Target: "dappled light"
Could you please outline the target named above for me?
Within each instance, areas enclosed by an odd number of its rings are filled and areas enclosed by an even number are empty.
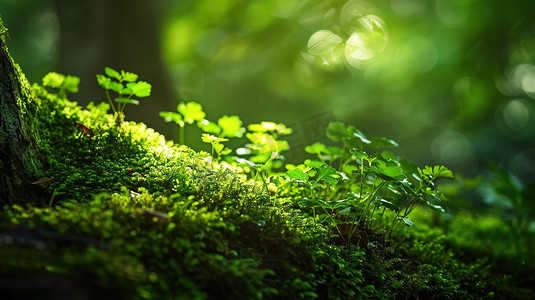
[[[0,298],[19,299],[452,299],[535,299],[535,194],[535,0],[463,0],[234,0],[128,1],[0,0],[0,271]]]
[[[388,44],[388,31],[385,22],[379,17],[375,15],[364,15],[370,10],[368,5],[361,1],[353,0],[347,2],[339,12],[332,8],[326,12],[324,19],[329,21],[323,23],[328,27],[337,27],[337,34],[325,28],[316,32],[308,39],[308,53],[319,58],[320,63],[327,67],[327,68],[345,63],[348,67],[364,70],[370,64],[369,60],[373,58],[376,54],[384,51]],[[335,15],[340,15],[340,19],[338,23],[334,19]]]

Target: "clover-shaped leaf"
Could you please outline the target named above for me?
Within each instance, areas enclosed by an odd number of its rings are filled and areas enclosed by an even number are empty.
[[[177,111],[183,115],[184,119],[185,122],[189,124],[193,124],[194,122],[203,120],[205,116],[205,114],[203,110],[202,109],[202,105],[198,103],[194,102],[188,102],[186,103],[182,102],[177,106]]]
[[[359,150],[355,148],[351,148],[349,151],[350,154],[355,155],[362,161],[363,160],[369,160],[369,156],[363,151]]]
[[[299,168],[295,168],[291,170],[290,170],[285,173],[289,178],[304,181],[308,181],[308,174],[303,171],[303,170]]]
[[[146,97],[150,96],[151,92],[151,84],[148,83],[144,81],[141,81],[137,82],[130,82],[127,84],[127,88],[131,90],[131,94],[132,94],[138,97]]]
[[[206,119],[204,119],[202,120],[197,122],[197,126],[202,130],[207,133],[218,135],[221,131],[221,129],[217,124]]]
[[[317,181],[323,180],[331,185],[335,185],[338,181],[338,173],[335,169],[331,167],[326,165],[322,165],[318,170],[318,176]]]
[[[245,128],[242,127],[242,122],[238,116],[229,116],[225,115],[218,119],[218,124],[222,130],[221,135],[221,136],[226,137],[242,137],[244,132],[245,132]]]
[[[138,79],[138,75],[134,73],[128,72],[123,71],[125,70],[121,70],[121,75],[122,80],[129,82],[134,82]]]
[[[119,81],[121,80],[121,76],[120,73],[113,69],[109,67],[105,67],[105,73],[108,77],[113,78]]]
[[[178,113],[174,112],[162,111],[159,113],[160,117],[164,118],[164,121],[167,122],[174,122],[178,124],[182,127],[184,126],[184,121],[182,120],[182,116]]]
[[[392,179],[400,181],[406,179],[406,177],[403,172],[403,169],[397,164],[393,162],[387,162],[380,160],[379,161],[378,160],[375,168],[374,168],[379,175],[385,175],[387,178],[384,179]]]
[[[440,165],[433,166],[435,167],[426,166],[422,169],[418,168],[418,171],[421,178],[425,178],[427,182],[428,181],[431,182],[435,179],[439,177],[449,178],[453,178],[453,174],[449,169],[444,166]]]
[[[118,93],[122,93],[123,89],[124,91],[124,87],[121,83],[113,81],[110,81],[108,85],[109,89],[110,89]]]
[[[50,72],[42,79],[43,85],[43,86],[55,88],[60,88],[64,80],[65,76],[61,74],[54,72]]]
[[[306,152],[312,154],[322,153],[326,153],[327,151],[327,147],[322,143],[317,142],[313,144],[306,146],[305,149]]]
[[[77,93],[79,90],[78,86],[80,82],[80,78],[76,76],[67,75],[65,77],[61,88],[63,88],[67,91],[73,93]]]
[[[319,168],[326,165],[325,163],[318,160],[312,160],[309,159],[305,160],[304,164],[309,167],[315,168]]]
[[[106,89],[110,89],[110,87],[111,79],[101,74],[97,74],[96,76],[98,84],[102,87]]]

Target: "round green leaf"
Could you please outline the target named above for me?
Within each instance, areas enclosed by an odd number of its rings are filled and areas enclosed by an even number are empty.
[[[204,111],[202,109],[202,105],[198,103],[194,102],[188,102],[186,103],[182,102],[177,106],[177,111],[183,115],[185,123],[192,124],[195,122],[200,121],[204,119],[205,115]]]
[[[242,127],[242,122],[238,116],[229,116],[225,115],[218,119],[218,124],[221,128],[222,129],[221,136],[226,137],[242,137],[244,132],[245,132],[245,128]]]
[[[137,97],[146,97],[150,96],[151,92],[151,84],[148,83],[144,81],[141,81],[137,82],[130,82],[127,84],[127,88],[131,89],[131,94],[133,94]]]
[[[105,67],[105,73],[108,77],[113,78],[114,78],[119,81],[121,80],[121,77],[119,73],[115,70],[109,67]]]
[[[221,131],[221,129],[217,124],[206,119],[204,119],[202,120],[197,122],[197,126],[202,130],[207,133],[210,133],[218,136]]]

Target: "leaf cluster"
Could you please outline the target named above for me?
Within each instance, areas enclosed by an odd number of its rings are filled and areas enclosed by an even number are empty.
[[[139,105],[139,100],[133,98],[133,97],[142,98],[150,96],[152,85],[144,81],[138,81],[138,74],[133,73],[122,70],[119,72],[109,67],[105,67],[105,75],[99,74],[96,75],[97,81],[100,86],[105,89],[107,99],[114,113],[117,117],[117,124],[120,125],[124,116],[124,109],[127,104]],[[110,92],[114,92],[118,97],[113,98],[110,96]]]

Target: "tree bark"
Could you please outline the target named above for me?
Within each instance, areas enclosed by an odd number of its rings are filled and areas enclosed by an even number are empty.
[[[43,194],[38,187],[34,187],[31,183],[39,178],[41,167],[35,141],[29,129],[30,116],[28,113],[36,104],[31,92],[31,87],[18,65],[13,62],[5,44],[5,37],[6,31],[0,17],[0,205],[11,204],[43,204]]]

